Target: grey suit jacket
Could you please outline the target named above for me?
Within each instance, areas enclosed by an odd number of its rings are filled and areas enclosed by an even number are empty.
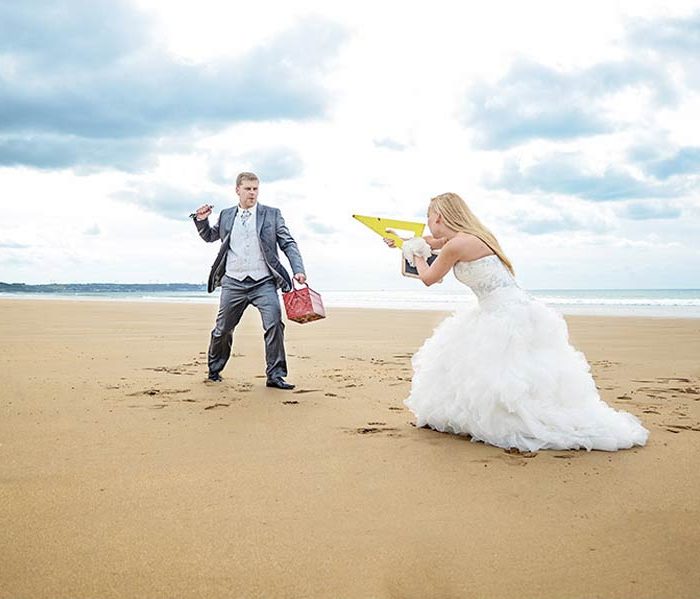
[[[277,246],[282,249],[289,261],[294,273],[304,273],[304,265],[296,243],[285,224],[279,209],[266,206],[258,203],[258,208],[256,220],[256,227],[264,259],[278,287],[284,292],[289,291],[292,286],[292,281],[287,271],[280,262]],[[208,292],[213,292],[215,288],[221,285],[221,281],[226,271],[226,262],[234,221],[238,212],[238,206],[222,210],[218,221],[214,226],[210,226],[208,219],[202,220],[193,219],[200,236],[207,242],[222,241],[220,249],[211,269],[208,282]]]

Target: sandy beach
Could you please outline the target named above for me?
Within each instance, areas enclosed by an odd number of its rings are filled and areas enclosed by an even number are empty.
[[[567,317],[573,343],[587,355],[603,399],[640,417],[651,433],[647,447],[614,453],[548,451],[526,456],[413,426],[403,402],[411,385],[410,357],[445,314],[371,310],[331,310],[327,320],[305,325],[287,324],[287,349],[294,392],[266,389],[259,315],[249,309],[237,333],[233,356],[219,384],[206,383],[206,351],[216,305],[24,300],[0,300],[0,599],[340,597],[347,598],[697,598],[700,594],[700,467],[700,320]]]

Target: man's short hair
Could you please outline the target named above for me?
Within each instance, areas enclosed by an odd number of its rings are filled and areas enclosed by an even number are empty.
[[[240,186],[243,180],[256,181],[260,182],[258,176],[251,172],[243,172],[237,175],[236,182],[236,187]]]

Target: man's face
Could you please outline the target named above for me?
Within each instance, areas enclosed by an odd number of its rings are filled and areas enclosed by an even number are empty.
[[[249,209],[253,207],[257,201],[259,182],[256,180],[243,179],[240,185],[236,187],[236,193],[239,198],[239,206],[245,209]]]

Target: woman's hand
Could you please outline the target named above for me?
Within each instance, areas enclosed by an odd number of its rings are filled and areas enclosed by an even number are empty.
[[[397,247],[396,245],[396,241],[393,239],[384,236],[383,240],[386,245],[391,248],[393,248]],[[398,235],[395,230],[391,229],[386,229],[386,232],[397,236],[398,238]],[[409,238],[399,238],[405,241]]]
[[[384,241],[389,247],[396,247],[396,240],[389,237],[383,237]],[[396,236],[399,237],[398,233],[392,229],[387,229],[386,232]],[[400,237],[401,240],[406,241],[403,237]]]

